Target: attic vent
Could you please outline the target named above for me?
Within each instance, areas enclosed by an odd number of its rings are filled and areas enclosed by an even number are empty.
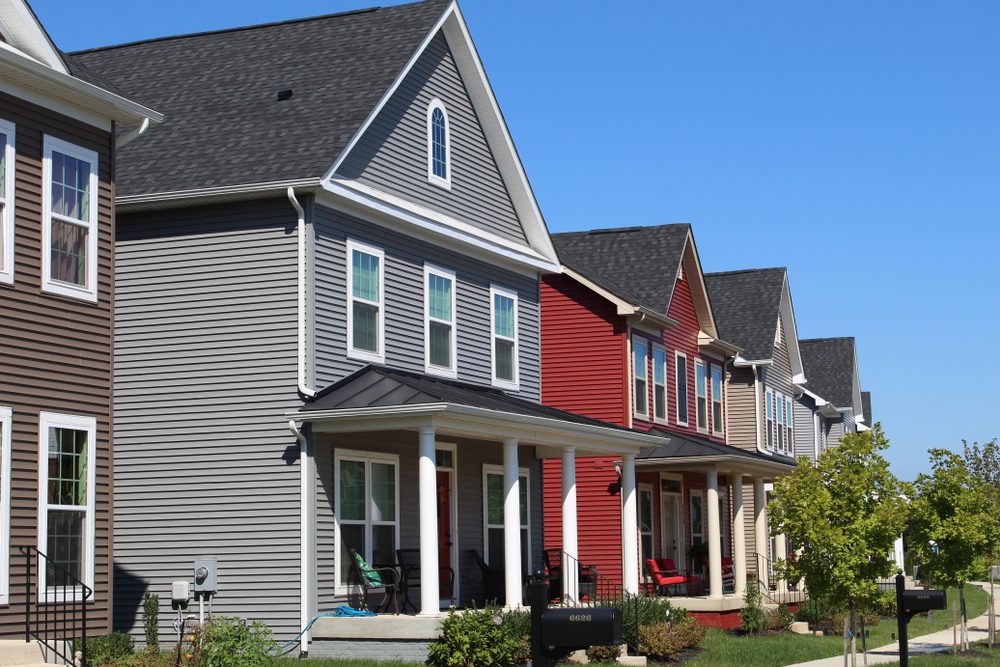
[[[638,227],[615,228],[590,230],[587,234],[593,235],[637,232],[642,230],[644,228],[636,226]]]
[[[291,98],[293,94],[293,89],[282,89],[277,92],[277,101],[283,101],[287,100]]]

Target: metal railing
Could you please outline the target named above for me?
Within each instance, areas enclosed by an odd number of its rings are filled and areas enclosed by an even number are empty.
[[[754,579],[760,590],[764,604],[781,604],[800,603],[809,598],[803,581],[791,582],[779,582],[774,562],[764,554],[754,553],[756,570]],[[766,578],[760,577],[763,572]]]
[[[26,643],[35,639],[48,653],[62,661],[64,665],[87,667],[86,655],[87,629],[87,605],[94,591],[67,569],[33,546],[20,546],[19,551],[24,557],[24,634]],[[40,574],[44,566],[46,584],[44,592],[32,586],[33,565],[35,572]],[[76,658],[77,647],[79,651],[79,662]],[[79,637],[79,648],[75,645]]]

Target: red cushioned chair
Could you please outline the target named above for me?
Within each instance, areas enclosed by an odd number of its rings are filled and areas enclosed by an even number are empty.
[[[676,592],[676,587],[687,582],[688,578],[680,574],[676,570],[670,571],[665,571],[661,569],[657,561],[653,559],[647,559],[645,563],[647,571],[653,584],[655,592],[659,595],[670,595],[669,587],[674,586]]]

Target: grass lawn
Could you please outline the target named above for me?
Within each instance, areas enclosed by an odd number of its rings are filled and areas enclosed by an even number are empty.
[[[913,667],[956,667],[973,666],[982,667],[989,665],[1000,664],[1000,648],[989,649],[983,644],[973,644],[971,652],[956,655],[948,654],[937,654],[911,657],[909,663]]]
[[[313,658],[301,660],[296,657],[287,657],[278,659],[272,663],[277,667],[300,667],[304,666],[313,667],[412,667],[417,663],[405,663],[386,661],[333,659]]]

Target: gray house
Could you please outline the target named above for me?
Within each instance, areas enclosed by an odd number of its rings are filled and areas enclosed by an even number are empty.
[[[634,454],[659,439],[540,405],[539,274],[560,269],[540,212],[457,4],[433,1],[95,49],[72,55],[73,60],[165,112],[168,119],[119,153],[115,353],[115,626],[138,636],[142,592],[168,597],[172,580],[191,579],[193,559],[208,555],[219,559],[219,588],[213,610],[266,621],[281,639],[293,638],[313,616],[342,603],[350,591],[348,549],[379,565],[397,562],[397,549],[413,549],[422,566],[408,587],[409,609],[435,621],[441,607],[488,596],[478,556],[503,575],[500,595],[519,605],[523,573],[542,567],[542,458],[605,454],[622,460],[624,545],[637,551]],[[563,549],[576,556],[575,465],[563,465]],[[320,622],[304,640],[343,637]],[[171,616],[164,612],[161,630],[167,637]]]
[[[829,447],[836,446],[845,434],[867,429],[868,417],[863,404],[854,337],[804,339],[800,341],[803,363],[809,382],[799,386],[795,407],[795,432],[796,454],[814,460]]]

